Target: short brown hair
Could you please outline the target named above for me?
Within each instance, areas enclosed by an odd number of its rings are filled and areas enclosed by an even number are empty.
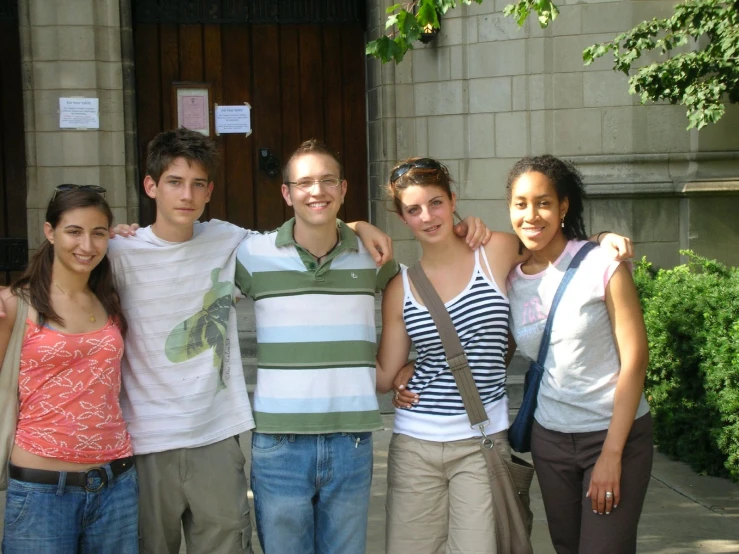
[[[159,134],[148,144],[146,164],[146,174],[158,183],[161,176],[173,162],[176,158],[183,157],[190,163],[195,162],[201,165],[207,174],[210,183],[214,180],[219,160],[219,155],[215,143],[209,138],[198,132],[183,128],[179,128],[174,130],[166,131]]]
[[[290,180],[290,165],[298,158],[307,154],[319,154],[329,156],[337,163],[339,170],[339,178],[343,180],[343,167],[336,152],[333,151],[329,146],[319,139],[313,138],[303,142],[292,154],[283,168],[283,182],[286,183]]]

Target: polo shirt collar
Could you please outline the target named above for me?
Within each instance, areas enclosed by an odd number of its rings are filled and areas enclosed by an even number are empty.
[[[277,231],[277,235],[275,243],[276,247],[293,246],[299,246],[294,238],[295,217],[293,217],[282,225]],[[357,251],[359,250],[359,244],[358,239],[354,232],[342,221],[337,218],[337,228],[339,232],[340,242],[339,249],[347,249]]]

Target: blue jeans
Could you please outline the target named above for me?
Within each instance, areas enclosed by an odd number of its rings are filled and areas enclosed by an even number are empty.
[[[138,554],[138,481],[135,466],[114,478],[108,464],[102,466],[108,473],[109,483],[96,492],[90,492],[82,487],[65,486],[62,476],[58,485],[39,484],[10,479],[8,485],[2,548],[3,554]],[[92,489],[94,484],[89,481]]]
[[[372,467],[372,435],[368,432],[313,435],[277,435],[253,433],[252,448],[251,486],[254,494],[255,512],[258,535],[265,554],[363,554],[365,550]]]

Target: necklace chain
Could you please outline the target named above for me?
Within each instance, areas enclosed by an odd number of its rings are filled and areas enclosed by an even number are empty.
[[[323,258],[327,257],[330,254],[336,249],[340,242],[340,237],[337,230],[337,235],[335,244],[324,254],[322,256],[318,256],[311,252],[311,251],[304,247],[302,247],[304,250],[319,261]]]
[[[56,281],[52,280],[53,284],[57,287],[59,291],[69,298],[72,302],[76,304],[81,308],[88,313],[88,318],[91,323],[95,323],[96,319],[94,315],[90,309],[86,308],[72,297],[72,296],[61,288]]]

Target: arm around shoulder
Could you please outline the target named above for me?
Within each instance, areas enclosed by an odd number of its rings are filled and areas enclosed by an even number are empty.
[[[402,367],[407,363],[411,345],[411,341],[408,335],[402,315],[404,290],[402,279],[402,275],[398,274],[389,282],[383,294],[382,305],[382,330],[377,357],[377,391],[383,393],[391,389],[393,380]]]
[[[522,246],[517,236],[511,233],[499,232],[493,232],[490,240],[485,246],[485,253],[494,275],[495,280],[501,287],[505,287],[505,281],[510,271],[518,265],[526,260],[530,255],[529,251]]]

